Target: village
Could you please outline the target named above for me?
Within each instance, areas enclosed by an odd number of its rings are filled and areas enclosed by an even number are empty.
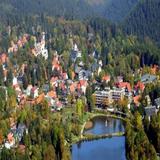
[[[143,73],[143,68],[139,68],[139,70],[132,74],[136,74],[140,77],[134,85],[129,82],[125,82],[122,75],[115,77],[105,73],[102,74],[103,65],[102,61],[99,57],[96,49],[91,56],[95,59],[94,63],[90,65],[89,69],[86,69],[85,65],[82,59],[81,51],[76,43],[73,42],[70,55],[70,61],[71,61],[73,70],[69,74],[64,70],[61,64],[63,60],[56,50],[52,59],[52,67],[53,76],[41,86],[29,84],[26,87],[26,89],[23,88],[24,80],[24,73],[28,66],[27,63],[24,63],[20,66],[15,66],[12,81],[12,87],[15,91],[17,100],[17,107],[22,109],[26,105],[30,107],[41,103],[45,100],[50,108],[50,111],[54,113],[60,111],[71,103],[75,103],[77,99],[81,97],[85,97],[88,86],[93,86],[93,91],[92,96],[94,100],[94,105],[98,108],[106,109],[109,111],[114,111],[116,105],[124,101],[124,99],[127,104],[128,110],[130,110],[132,106],[139,107],[141,102],[140,101],[143,93],[147,84],[155,84],[159,82],[159,77],[157,73],[159,72],[159,66],[155,65],[151,66],[148,73]],[[31,36],[25,33],[23,36],[19,38],[17,42],[11,42],[11,45],[8,50],[8,53],[4,53],[0,55],[0,63],[3,69],[4,82],[7,81],[8,68],[9,60],[9,56],[17,52],[21,48],[23,48],[28,41]],[[25,124],[21,124],[17,125],[13,118],[10,122],[10,131],[4,143],[0,148],[5,147],[8,149],[13,148],[21,141],[24,131],[27,135],[28,130]],[[41,34],[41,39],[38,41],[36,37],[32,37],[34,41],[34,45],[31,50],[31,54],[36,57],[41,56],[47,62],[49,53],[46,47],[46,39],[45,34],[43,31]],[[145,109],[145,114],[149,116],[157,113],[159,109],[160,105],[160,97],[156,99],[152,103],[150,95],[146,95],[147,105]],[[36,65],[33,71],[33,76],[37,77],[38,71]],[[7,90],[5,86],[0,86],[3,88],[6,95],[6,102],[7,100]],[[99,80],[95,79],[95,76],[100,76]]]

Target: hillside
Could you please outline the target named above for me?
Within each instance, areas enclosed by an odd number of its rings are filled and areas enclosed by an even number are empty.
[[[145,36],[149,37],[154,40],[160,44],[160,36],[159,38],[160,32],[160,0],[144,0],[140,2],[130,14],[125,21],[123,25],[123,28],[126,33],[131,34],[135,34],[142,38],[147,37]]]
[[[113,22],[119,22],[123,21],[130,12],[135,6],[139,0],[112,0],[114,1],[110,0],[109,3],[108,1],[104,11],[104,16],[109,20]]]
[[[57,0],[34,0],[24,0],[26,1],[18,0],[4,0],[4,1],[0,3],[0,7],[2,10],[0,11],[0,15],[3,15],[11,13],[14,14],[12,13],[24,15],[42,14],[42,13],[44,14],[52,16],[63,16],[63,17],[71,19],[76,18],[80,19],[85,18],[89,16],[94,15],[92,9],[88,3],[87,3],[83,0],[74,0],[76,1],[70,0],[59,0],[57,4]]]
[[[51,16],[60,16],[64,17],[68,19],[84,19],[88,17],[95,17],[93,16],[105,18],[111,21],[112,22],[117,22],[115,23],[122,21],[128,14],[130,10],[134,7],[138,0],[106,0],[108,1],[102,0],[59,0],[57,4],[57,0],[27,0],[24,1],[20,0],[5,0],[0,3],[0,8],[1,8],[0,12],[1,18],[6,19],[11,15],[12,17],[13,13],[16,15],[42,14],[41,13]]]
[[[139,0],[96,0],[98,1],[92,0],[86,0],[87,3],[88,1],[88,3],[93,9],[97,13],[103,17],[104,17],[112,22],[116,23],[120,22],[125,19],[130,12],[130,10],[132,10],[135,6]]]

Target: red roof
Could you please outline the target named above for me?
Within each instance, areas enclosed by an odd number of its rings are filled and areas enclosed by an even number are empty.
[[[67,73],[64,72],[63,75],[63,79],[67,79],[68,76]]]
[[[140,95],[133,97],[133,100],[136,106],[137,105],[138,106],[140,102],[139,101],[141,97]]]
[[[39,104],[44,100],[45,94],[43,93],[39,95],[36,100],[36,104]]]
[[[13,133],[9,133],[7,136],[9,142],[12,142],[14,140]]]
[[[126,82],[119,82],[118,85],[119,88],[127,88],[130,93],[132,89],[130,83]]]
[[[157,65],[153,65],[151,68],[151,74],[156,74],[157,70],[158,70],[158,66]]]
[[[57,98],[57,95],[55,91],[51,91],[47,93],[48,96],[52,98]]]
[[[102,77],[102,81],[110,81],[110,76],[108,75],[106,75]]]
[[[75,92],[76,88],[76,84],[74,83],[73,82],[70,86],[70,89],[71,93]]]
[[[7,56],[4,52],[2,55],[0,55],[1,62],[4,63],[7,61]]]
[[[52,77],[50,81],[51,82],[56,82],[58,79],[58,77]]]
[[[80,86],[86,86],[87,85],[87,81],[85,80],[80,80],[79,82]]]
[[[34,92],[38,89],[35,85],[33,88],[32,86],[31,92]]]
[[[145,85],[141,82],[139,81],[135,86],[136,89],[138,89],[138,88],[143,92],[145,88]]]

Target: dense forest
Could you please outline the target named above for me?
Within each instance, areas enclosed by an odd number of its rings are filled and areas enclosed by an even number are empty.
[[[24,1],[18,0],[6,0],[1,3],[1,11],[0,13],[5,12],[6,15],[6,13],[10,13],[17,12],[17,14],[39,14],[44,13],[51,16],[62,16],[66,18],[70,18],[74,19],[77,18],[82,19],[93,16],[93,15],[102,17],[112,21],[113,22],[118,22],[123,20],[128,14],[133,7],[137,4],[138,0],[135,1],[131,0],[128,1],[124,0],[112,0],[114,1],[108,0],[106,1],[102,0],[98,1],[90,0],[80,0],[76,1],[70,0],[64,1],[66,0],[60,0],[58,4],[56,0],[48,0],[44,1],[40,0],[39,1],[33,0],[28,0]]]
[[[125,21],[123,25],[124,31],[130,34],[135,34],[142,38],[149,37],[154,40],[154,41],[159,43],[160,41],[159,34],[160,36],[160,11],[159,13],[160,7],[160,1],[158,0],[143,0],[138,3],[138,4],[132,11],[128,16]]]

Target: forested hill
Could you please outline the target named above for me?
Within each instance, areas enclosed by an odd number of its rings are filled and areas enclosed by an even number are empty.
[[[83,0],[40,0],[0,0],[0,6],[1,10],[0,11],[0,15],[4,16],[12,13],[13,16],[13,14],[20,15],[18,14],[31,15],[40,14],[42,13],[51,16],[63,16],[63,17],[72,19],[73,18],[78,18],[78,19],[87,17],[93,15],[93,11],[90,5]]]
[[[16,14],[17,15],[26,15],[30,14],[32,15],[44,13],[50,16],[62,16],[68,19],[82,19],[90,17],[97,16],[108,19],[112,22],[116,22],[116,23],[121,21],[127,16],[130,11],[134,7],[138,0],[57,0],[6,0],[0,0],[0,12],[1,18],[5,19],[10,15]]]
[[[129,34],[135,34],[142,38],[147,37],[149,37],[154,40],[160,44],[160,6],[160,0],[142,0],[135,8],[130,14],[126,20],[125,21],[123,25],[124,30]]]
[[[90,1],[92,1],[93,7],[95,7],[95,10],[98,12],[104,17],[112,22],[117,23],[118,23],[124,20],[130,12],[135,6],[137,4],[139,0],[105,0],[107,1],[103,0],[100,0],[100,2],[98,4],[93,1],[95,0],[87,0],[91,3]]]

